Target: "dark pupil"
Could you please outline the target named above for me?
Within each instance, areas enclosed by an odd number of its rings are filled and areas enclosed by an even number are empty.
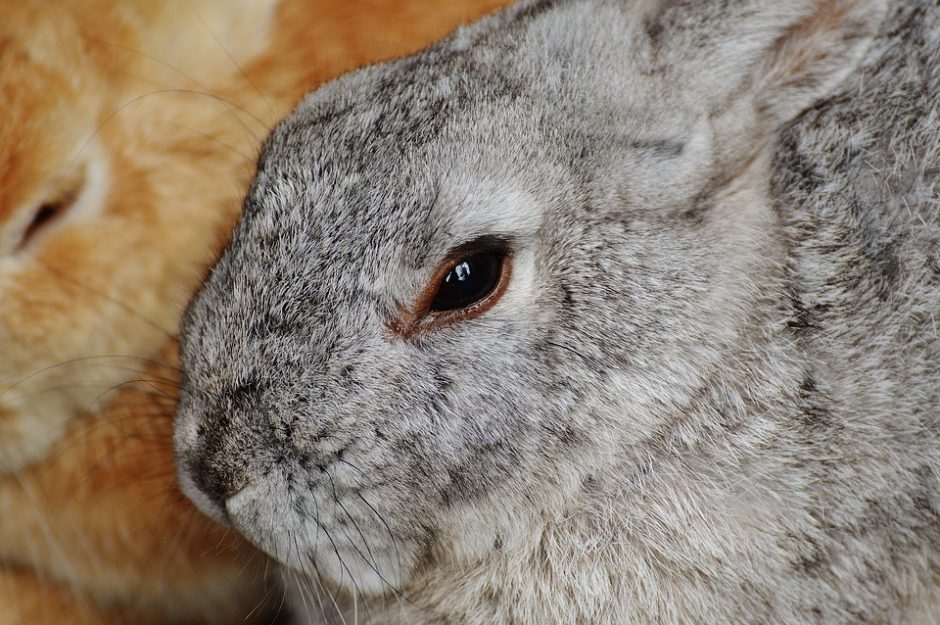
[[[443,311],[464,308],[484,298],[491,293],[499,281],[502,263],[499,255],[491,253],[475,255],[460,261],[448,272],[441,284],[430,306],[431,311]]]

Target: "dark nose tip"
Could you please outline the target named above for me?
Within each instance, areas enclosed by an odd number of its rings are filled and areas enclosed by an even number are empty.
[[[202,507],[211,506],[212,510],[203,510],[213,518],[228,520],[225,504],[226,500],[244,487],[247,482],[247,476],[244,470],[233,464],[221,462],[204,454],[188,463],[188,474],[204,500],[196,502]]]

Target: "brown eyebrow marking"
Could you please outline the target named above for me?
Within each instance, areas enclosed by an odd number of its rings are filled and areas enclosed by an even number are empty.
[[[510,238],[487,235],[459,245],[452,249],[444,258],[424,289],[420,293],[413,306],[409,308],[399,303],[397,307],[399,316],[388,321],[388,327],[395,335],[407,339],[420,330],[427,330],[481,315],[490,309],[506,291],[511,276],[513,255]],[[443,278],[452,270],[456,263],[470,256],[488,252],[502,255],[499,280],[491,293],[482,300],[464,308],[445,312],[432,316],[429,321],[424,321]]]

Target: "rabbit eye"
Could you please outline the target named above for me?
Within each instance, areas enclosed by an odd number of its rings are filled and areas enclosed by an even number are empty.
[[[487,252],[473,255],[460,260],[452,266],[444,276],[429,306],[430,312],[442,312],[465,308],[483,300],[493,293],[500,281],[505,255],[497,252]]]
[[[53,197],[43,203],[36,209],[32,219],[22,234],[17,249],[21,249],[28,245],[38,234],[75,204],[85,184],[84,173],[82,172],[65,180],[63,185]]]
[[[390,319],[389,327],[396,334],[407,337],[420,330],[427,330],[481,315],[493,306],[507,289],[511,272],[513,255],[509,239],[499,237],[486,236],[457,247],[448,256],[449,260],[441,265],[430,283],[421,295],[413,308],[398,307],[401,316]]]
[[[40,229],[51,221],[66,208],[67,202],[57,200],[44,203],[39,207],[29,225],[23,235],[22,241],[22,245],[27,244],[35,235]]]

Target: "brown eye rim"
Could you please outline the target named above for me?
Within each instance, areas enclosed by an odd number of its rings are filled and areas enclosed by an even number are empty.
[[[507,239],[493,237],[481,237],[481,238],[460,246],[451,251],[440,264],[411,309],[399,306],[399,316],[390,322],[389,327],[395,334],[407,338],[419,331],[433,329],[481,316],[493,307],[507,290],[511,278],[514,253]],[[431,305],[446,276],[460,264],[469,258],[487,254],[499,255],[499,275],[494,286],[487,295],[465,307],[442,311],[431,311]]]

